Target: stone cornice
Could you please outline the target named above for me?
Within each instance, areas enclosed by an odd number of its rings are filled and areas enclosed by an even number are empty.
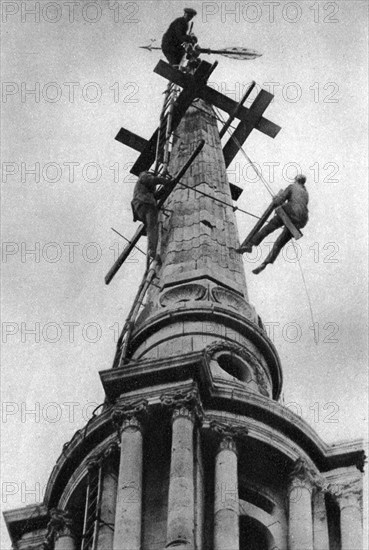
[[[179,416],[185,416],[190,418],[193,420],[197,419],[201,422],[203,418],[203,411],[200,397],[197,385],[195,383],[191,389],[182,389],[172,392],[162,394],[160,398],[162,405],[173,411],[173,421]]]
[[[45,530],[48,522],[49,516],[47,508],[45,505],[40,503],[40,504],[29,505],[21,508],[6,510],[3,513],[4,518],[10,537],[15,548],[16,543],[20,538],[30,532]],[[41,543],[44,539],[45,535],[43,534]]]
[[[159,393],[151,386],[142,386],[140,382],[141,375],[152,381],[154,375],[161,388],[160,393],[172,392],[178,384],[188,387],[188,379],[195,379],[199,384],[204,405],[207,410],[212,410],[221,420],[228,415],[232,416],[247,417],[247,423],[250,431],[249,436],[270,445],[294,461],[300,456],[305,456],[313,461],[320,472],[327,472],[339,468],[362,468],[364,453],[362,440],[348,441],[332,445],[326,444],[309,424],[287,408],[263,396],[220,383],[210,384],[202,362],[202,353],[192,352],[183,356],[143,362],[125,366],[130,375],[129,399],[137,399],[142,398],[147,399],[153,408],[160,406]],[[63,453],[59,457],[48,481],[44,503],[51,507],[57,506],[70,477],[70,472],[75,471],[92,452],[107,439],[116,438],[111,420],[111,408],[104,411],[90,422],[87,430],[78,430]],[[120,376],[123,381],[123,386],[128,385],[124,377],[123,369],[110,369],[111,385],[118,385]],[[181,378],[172,378],[168,384],[167,369],[174,363],[174,369],[181,373]],[[159,381],[159,374],[162,364],[165,371]],[[126,393],[121,389],[119,394]],[[174,388],[166,391],[166,387]]]
[[[235,332],[241,334],[257,346],[268,364],[273,382],[273,398],[278,400],[282,386],[282,370],[278,354],[274,345],[263,330],[255,323],[234,311],[227,310],[221,306],[212,303],[210,308],[213,322],[218,322]],[[158,334],[161,328],[176,321],[190,323],[194,320],[199,321],[203,320],[208,321],[209,317],[209,308],[195,304],[197,305],[190,308],[166,311],[162,312],[151,318],[141,326],[133,333],[131,342],[132,350],[137,349],[144,341],[146,344],[144,354],[148,353],[152,347],[157,346],[158,342],[156,341],[150,344],[150,335],[154,333]],[[136,356],[135,360],[141,359],[146,360],[144,356]],[[107,376],[104,377],[107,382]]]

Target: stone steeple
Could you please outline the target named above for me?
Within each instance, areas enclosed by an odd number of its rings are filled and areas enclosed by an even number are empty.
[[[236,222],[228,179],[214,109],[203,100],[198,99],[190,106],[175,133],[169,171],[173,174],[179,170],[201,139],[205,141],[203,149],[169,197],[160,216],[161,236],[159,247],[162,263],[154,283],[149,289],[146,304],[137,322],[130,341],[129,356],[134,360],[151,359],[204,350],[208,346],[217,342],[220,351],[223,343],[222,363],[228,373],[222,375],[244,381],[250,377],[249,389],[277,399],[281,389],[281,371],[278,357],[273,345],[266,335],[260,318],[249,301],[242,259],[235,251],[239,244]],[[240,354],[253,366],[254,374],[250,375],[242,365]]]
[[[175,132],[169,171],[175,175],[202,138],[206,143],[201,152],[170,196],[161,215],[161,266],[148,292],[146,303],[130,335],[127,360],[99,373],[105,393],[104,405],[64,447],[51,473],[43,504],[5,512],[5,518],[14,547],[20,550],[196,550],[240,550],[244,548],[293,550],[330,548],[357,549],[362,548],[362,474],[364,458],[361,441],[327,446],[307,423],[278,402],[282,384],[281,366],[278,355],[249,299],[241,258],[234,252],[239,243],[215,112],[204,100],[194,100]],[[138,149],[144,148],[141,139],[134,141]]]
[[[162,216],[163,234],[161,248],[164,262],[160,275],[162,286],[169,287],[184,281],[207,280],[226,289],[234,290],[248,302],[245,277],[240,256],[234,252],[238,242],[236,223],[227,175],[214,110],[202,100],[197,100],[187,112],[185,117],[178,129],[174,140],[170,170],[175,174],[201,138],[205,141],[205,146],[182,180],[183,186],[179,184],[167,201],[166,207],[170,212],[168,217]]]

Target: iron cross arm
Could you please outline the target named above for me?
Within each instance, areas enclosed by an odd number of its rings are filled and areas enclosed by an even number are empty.
[[[202,61],[197,69],[193,78],[191,81],[186,81],[186,84],[176,100],[174,106],[172,122],[171,126],[173,131],[177,127],[188,108],[196,97],[199,97],[201,88],[205,86],[208,78],[217,66],[217,62],[212,65],[208,62]],[[123,128],[118,133],[115,139],[120,142],[133,148],[141,153],[131,170],[134,175],[138,176],[141,172],[149,169],[155,160],[157,142],[158,138],[159,128],[157,128],[151,138],[147,140]],[[175,71],[182,75],[181,71]]]
[[[241,122],[248,123],[250,119],[250,112],[253,108],[253,103],[249,109],[243,106],[239,106],[237,102],[227,96],[208,86],[203,86],[199,91],[200,97],[210,103],[231,115],[236,111],[236,116]],[[156,65],[154,72],[182,87],[193,87],[195,84],[195,77],[189,74],[183,73],[161,60]],[[275,138],[280,131],[281,127],[259,115],[255,121],[255,128],[270,137]],[[262,90],[256,99],[262,94],[262,102],[266,103],[264,110],[273,99],[274,95]]]

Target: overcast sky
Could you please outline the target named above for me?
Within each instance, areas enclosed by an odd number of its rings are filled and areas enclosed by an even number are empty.
[[[144,256],[136,251],[107,288],[103,278],[125,242],[110,230],[112,226],[129,238],[136,228],[129,207],[135,179],[128,172],[138,154],[113,140],[121,125],[148,139],[157,125],[166,81],[152,72],[162,53],[138,49],[155,38],[157,45],[170,22],[188,5],[198,10],[194,29],[203,47],[246,46],[264,54],[255,61],[242,62],[220,57],[204,57],[220,64],[210,78],[213,86],[238,101],[251,79],[276,96],[264,115],[283,128],[274,140],[254,130],[244,148],[275,191],[285,187],[299,170],[306,174],[310,200],[310,220],[298,249],[312,305],[317,340],[314,344],[311,315],[299,267],[290,248],[258,277],[250,272],[262,260],[244,256],[250,299],[262,317],[279,352],[284,369],[284,403],[311,424],[326,442],[366,437],[367,388],[367,1],[231,2],[74,1],[2,2],[2,289],[2,397],[3,401],[2,498],[4,510],[42,500],[44,487],[63,445],[88,419],[94,407],[104,399],[98,372],[111,367],[117,339],[144,268]],[[260,216],[271,200],[268,193],[240,153],[230,168],[228,179],[245,189],[237,205]],[[244,238],[255,220],[238,212],[240,239]],[[268,248],[265,243],[261,248],[264,258]],[[5,533],[2,549],[9,544]],[[25,13],[35,6],[35,13]]]

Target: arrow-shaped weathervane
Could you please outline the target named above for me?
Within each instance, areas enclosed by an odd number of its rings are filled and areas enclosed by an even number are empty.
[[[201,54],[209,54],[220,55],[234,59],[241,60],[252,60],[263,55],[253,50],[248,48],[240,47],[231,47],[223,49],[218,50],[214,50],[209,48],[204,48],[196,47],[196,52]],[[139,48],[145,49],[151,52],[153,50],[161,50],[161,48],[152,44],[155,40],[152,39],[150,45],[146,46],[142,46]]]

